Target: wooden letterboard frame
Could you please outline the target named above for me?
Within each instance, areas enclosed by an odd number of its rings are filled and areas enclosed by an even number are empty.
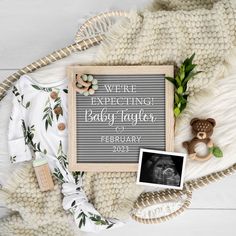
[[[76,65],[68,67],[68,76],[69,80],[68,91],[68,112],[69,148],[68,152],[69,164],[69,170],[74,171],[137,171],[138,167],[139,151],[140,147],[169,151],[173,151],[174,141],[174,133],[173,98],[174,93],[172,84],[163,77],[168,76],[173,76],[173,66],[83,66]],[[92,74],[98,81],[98,89],[93,96],[85,96],[76,92],[76,76],[80,76],[83,74]]]

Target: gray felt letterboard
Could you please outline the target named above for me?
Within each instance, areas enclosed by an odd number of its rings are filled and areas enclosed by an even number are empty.
[[[165,79],[163,75],[111,75],[93,75],[99,82],[99,88],[94,96],[83,96],[77,93],[76,99],[77,121],[77,161],[89,163],[92,162],[108,162],[121,163],[125,162],[134,163],[138,162],[139,147],[150,147],[165,151]],[[136,93],[118,92],[120,93],[108,92],[106,90],[105,85],[110,86],[106,88],[111,90],[113,84],[135,85]],[[152,113],[155,118],[149,121],[140,120],[136,118],[139,114],[141,109],[148,115]],[[123,99],[118,104],[114,102],[105,101],[104,97],[111,98],[115,96]],[[115,114],[115,122],[112,118],[106,121],[108,114]],[[103,120],[93,120],[97,113],[101,118],[103,115]],[[133,118],[129,120],[127,114],[134,114]],[[123,97],[128,98],[133,98],[135,99],[124,100]],[[124,120],[126,116],[128,120]],[[102,116],[102,111],[104,111]],[[109,121],[111,122],[109,126]]]
[[[91,96],[84,96],[77,92],[75,95],[75,126],[75,136],[76,162],[78,166],[85,163],[90,164],[94,163],[101,164],[109,163],[118,164],[138,164],[139,152],[140,147],[161,150],[167,150],[166,138],[168,130],[166,127],[168,120],[166,116],[166,102],[167,94],[165,74],[156,74],[149,72],[149,74],[142,74],[138,73],[118,74],[100,74],[93,73],[94,78],[98,80],[99,89]]]

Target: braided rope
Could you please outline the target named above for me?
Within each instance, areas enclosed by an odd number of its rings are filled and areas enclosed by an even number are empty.
[[[224,170],[210,174],[200,178],[188,182],[184,184],[184,188],[182,191],[178,190],[169,190],[169,189],[159,192],[150,192],[142,193],[139,197],[135,202],[133,208],[133,213],[130,215],[133,219],[141,223],[148,224],[159,223],[170,219],[182,213],[185,209],[189,207],[191,200],[193,190],[200,188],[234,173],[235,173],[236,169],[236,163],[230,167]],[[112,22],[111,18],[116,17],[127,16],[127,13],[122,11],[114,11],[100,14],[86,21],[80,28],[76,36],[76,43],[70,45],[64,48],[58,50],[46,56],[19,70],[15,73],[5,79],[0,85],[0,102],[6,93],[11,87],[15,81],[19,79],[23,75],[32,72],[36,70],[68,56],[74,52],[79,51],[85,50],[91,47],[99,44],[104,38],[104,35],[100,33],[105,32]],[[182,206],[176,211],[168,215],[157,218],[144,218],[138,217],[135,213],[135,211],[143,209],[150,206],[155,205],[159,203],[164,203],[168,201],[175,200],[179,198],[184,195],[188,196],[187,197]],[[92,34],[96,36],[87,38],[85,38]]]
[[[208,185],[209,184],[217,181],[224,178],[225,177],[234,174],[236,170],[236,163],[228,168],[221,171],[215,172],[205,176],[199,178],[195,180],[188,181],[185,185],[191,191],[195,190]]]

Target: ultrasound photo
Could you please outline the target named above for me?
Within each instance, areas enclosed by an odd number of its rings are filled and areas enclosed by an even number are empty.
[[[147,185],[154,185],[158,187],[171,188],[178,189],[182,189],[183,185],[183,179],[186,155],[184,154],[170,152],[166,152],[148,149],[144,149],[140,148],[139,165],[139,169],[137,183]]]

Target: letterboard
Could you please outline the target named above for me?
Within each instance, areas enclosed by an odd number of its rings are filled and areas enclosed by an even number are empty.
[[[69,82],[69,120],[68,124],[69,128],[69,165],[71,170],[94,171],[136,171],[138,167],[139,152],[140,148],[148,148],[162,150],[173,151],[173,132],[174,128],[173,111],[173,88],[170,82],[168,82],[164,77],[173,75],[173,66],[72,66],[68,68]],[[83,74],[91,74],[98,82],[99,87],[94,95],[84,96],[77,92],[75,86],[76,76],[80,76]]]

